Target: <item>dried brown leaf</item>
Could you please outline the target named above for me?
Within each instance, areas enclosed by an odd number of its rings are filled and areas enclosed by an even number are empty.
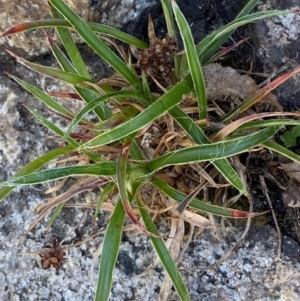
[[[167,206],[173,208],[169,210],[174,214],[174,215],[179,217],[185,221],[195,226],[203,228],[209,228],[212,226],[211,225],[210,221],[206,218],[197,213],[196,213],[186,210],[180,214],[177,210],[178,203],[175,201],[165,196],[161,195],[163,201],[166,205]]]
[[[281,116],[285,115],[286,116],[295,116],[299,117],[300,115],[299,113],[279,112],[268,112],[264,113],[252,114],[249,116],[247,116],[239,119],[231,123],[221,130],[215,135],[213,137],[209,137],[211,142],[216,142],[222,140],[230,134],[235,130],[242,125],[251,121],[256,120],[267,117],[277,116]]]
[[[287,206],[295,208],[299,208],[300,206],[300,183],[294,179],[291,179],[288,186],[286,190],[283,194],[283,200],[286,205]]]
[[[175,231],[175,234],[173,238],[169,249],[170,251],[170,255],[174,261],[175,263],[179,258],[181,245],[183,244],[184,234],[184,222],[185,221],[172,219],[171,224],[171,230],[173,227],[173,234]],[[169,300],[169,296],[172,288],[172,283],[168,275],[165,275],[159,294],[158,300],[161,301],[165,301]]]
[[[299,184],[300,182],[300,163],[294,162],[290,162],[292,163],[285,163],[287,164],[281,163],[280,164],[280,165],[284,171],[290,178],[296,180]]]

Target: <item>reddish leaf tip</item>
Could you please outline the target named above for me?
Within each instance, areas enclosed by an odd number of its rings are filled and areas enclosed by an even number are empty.
[[[0,35],[0,38],[3,38],[16,33],[21,32],[27,29],[27,26],[28,22],[24,22],[26,23],[19,24],[14,26],[6,31]]]
[[[251,213],[249,212],[237,210],[234,210],[232,213],[232,217],[237,218],[248,218]]]
[[[49,35],[47,35],[48,37],[48,41],[50,45],[51,46],[55,45],[54,44],[53,38]]]

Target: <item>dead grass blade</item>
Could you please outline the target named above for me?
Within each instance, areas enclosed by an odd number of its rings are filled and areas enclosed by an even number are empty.
[[[55,98],[68,99],[73,99],[83,101],[81,97],[78,93],[67,92],[63,93],[65,92],[48,92],[47,90],[47,94],[50,96],[57,97]]]
[[[213,269],[217,267],[223,262],[226,260],[240,247],[249,231],[251,224],[251,218],[250,216],[247,220],[246,226],[243,233],[234,246],[227,251],[229,252],[226,253],[218,260],[213,265],[205,267],[200,267],[200,269]],[[249,212],[253,212],[253,204],[251,200],[250,205]]]
[[[183,214],[183,211],[184,213],[187,206],[188,206],[190,202],[194,199],[204,186],[206,184],[203,182],[190,193],[181,204],[177,207],[177,211],[179,215]]]
[[[207,183],[211,183],[212,187],[218,188],[221,186],[219,185],[212,179],[220,173],[215,169],[212,170],[211,175],[206,172],[204,168],[199,164],[194,164],[196,165],[191,165],[192,168],[200,174],[200,183],[186,198],[177,208],[178,213],[181,214],[183,213],[189,204],[197,195],[204,187]],[[208,166],[207,164],[205,168],[209,167]]]
[[[48,204],[36,207],[36,213],[40,213],[38,217],[33,221],[29,228],[26,232],[26,236],[35,226],[50,210],[74,196],[85,191],[92,189],[102,184],[102,185],[108,182],[108,179],[102,179],[97,178],[92,181],[90,179],[88,183],[84,183],[83,185],[78,187],[78,184],[72,189],[69,190],[57,197]]]
[[[238,249],[243,242],[250,228],[251,224],[251,214],[247,219],[246,226],[243,232],[243,233],[234,246],[228,250],[228,252],[223,255],[220,259],[216,261],[216,263],[210,266],[204,267],[200,267],[200,269],[216,268],[216,267],[229,258],[234,251]],[[244,187],[248,187],[245,174],[245,168],[243,164],[242,165],[238,156],[234,156],[233,159],[233,163],[237,170],[237,172],[246,186]],[[249,199],[249,213],[253,212],[253,203],[251,199]]]
[[[184,239],[184,221],[176,219],[177,220],[173,219],[171,221],[171,232],[173,227],[174,228],[173,232],[175,232],[173,237],[171,243],[169,250],[171,256],[174,262],[177,262],[179,258],[180,254],[180,249]],[[169,300],[169,295],[171,291],[172,287],[172,283],[168,275],[165,275],[159,294],[158,300],[161,301],[165,301]]]
[[[171,149],[169,146],[170,141],[178,137],[182,137],[184,136],[180,133],[176,132],[168,132],[162,137],[161,137],[160,141],[155,150],[153,157],[155,158],[159,153],[162,149],[164,147],[168,148],[169,152]],[[172,146],[173,148],[173,143]]]
[[[65,184],[68,179],[69,178],[65,178],[59,181],[59,182],[54,185],[56,186],[51,187],[44,192],[46,194],[54,193],[61,189]]]
[[[266,113],[261,113],[255,114],[241,118],[231,123],[221,130],[215,135],[212,137],[210,137],[210,141],[213,143],[221,140],[228,136],[230,134],[239,127],[244,124],[251,121],[267,117],[278,116],[284,116],[282,115],[289,116],[294,116],[299,117],[300,115],[299,113],[279,112],[264,112]]]
[[[251,38],[247,37],[237,42],[232,45],[225,47],[214,55],[206,64],[216,61],[220,58],[228,53],[232,50],[236,48]]]
[[[269,196],[267,187],[263,175],[259,175],[259,178],[260,182],[263,192],[266,197],[268,201],[268,203],[271,209],[272,215],[276,228],[278,235],[278,241],[277,258],[279,259],[281,258],[281,254],[282,238],[281,232],[277,221],[276,215],[272,207],[272,203]]]
[[[276,88],[282,84],[290,78],[300,72],[300,66],[297,67],[297,68],[290,72],[279,77],[268,84],[264,87],[259,90],[253,95],[248,98],[242,103],[235,108],[230,112],[224,116],[222,120],[223,122],[227,121],[231,119],[242,112],[246,111],[248,109],[253,105],[262,99],[269,93]]]
[[[185,210],[184,212],[180,213],[178,212],[177,207],[178,203],[177,202],[162,194],[161,195],[162,201],[164,202],[166,206],[171,208],[170,210],[174,215],[187,222],[195,226],[202,228],[208,228],[212,227],[210,221],[206,218],[197,213],[190,211]]]

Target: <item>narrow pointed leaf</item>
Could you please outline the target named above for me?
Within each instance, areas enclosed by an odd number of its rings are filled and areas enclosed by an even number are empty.
[[[0,184],[0,186],[5,186],[28,185],[37,184],[68,177],[75,176],[88,176],[92,175],[101,176],[111,176],[116,175],[116,163],[112,162],[103,162],[87,165],[75,166],[71,166],[59,168],[54,168],[47,170],[42,171],[27,175],[12,178],[7,181]]]
[[[224,158],[232,156],[243,152],[264,142],[274,135],[278,128],[272,127],[251,134],[247,136],[221,142],[182,149],[168,153],[164,155],[153,160],[146,164],[146,168],[153,172],[165,167],[172,165],[187,164],[206,161],[210,161]]]
[[[94,177],[92,180],[87,183],[81,186],[68,190],[65,192],[61,194],[54,200],[48,203],[44,206],[38,210],[39,215],[35,219],[31,224],[27,231],[27,233],[31,231],[37,224],[40,220],[44,218],[46,214],[47,214],[54,208],[58,206],[59,207],[75,195],[79,194],[87,190],[93,189],[99,185],[103,184],[103,180],[99,178]],[[55,217],[59,212],[60,211],[57,207],[56,210],[54,212]],[[54,216],[50,221],[51,221],[52,223],[55,218]],[[48,228],[50,227],[48,224]]]
[[[230,23],[215,31],[206,37],[196,46],[198,55],[202,64],[205,64],[209,59],[222,45],[233,33],[238,27],[245,25],[252,22],[266,18],[293,13],[293,10],[278,11],[264,11],[242,16]]]
[[[53,123],[42,117],[41,115],[34,111],[30,108],[28,106],[24,105],[27,109],[37,120],[51,131],[61,137],[63,137],[64,133],[64,132]],[[78,147],[80,144],[75,140],[70,137],[64,140],[68,142],[72,145]]]
[[[73,118],[74,114],[59,104],[46,93],[32,85],[6,72],[7,75],[21,85],[22,87],[35,96],[42,102],[44,103],[52,109],[58,112],[63,115],[68,116],[66,117]]]
[[[72,25],[68,21],[64,19],[46,19],[42,20],[26,22],[16,25],[4,32],[0,37],[1,38],[28,30],[49,27],[63,27],[72,29]],[[106,35],[110,36],[126,43],[130,45],[133,45],[140,49],[145,49],[149,48],[149,45],[139,39],[132,36],[121,31],[106,25],[98,24],[100,23],[87,22],[93,31]]]
[[[235,20],[248,15],[253,9],[259,1],[260,0],[251,0],[247,2],[247,3],[238,14],[235,18]],[[234,32],[236,30],[231,30],[233,31],[229,32],[222,37],[218,40],[216,40],[216,44],[217,44],[215,47],[217,51],[218,48],[216,47],[223,45]],[[205,64],[209,64],[215,60],[217,59],[215,54],[214,56],[213,54],[210,59],[205,61]]]
[[[200,127],[186,114],[178,107],[175,107],[168,111],[172,117],[177,121],[186,132],[189,137],[196,143],[200,145],[205,144],[209,144],[210,142]],[[227,181],[237,189],[243,194],[247,196],[248,194],[247,190],[242,181],[236,172],[226,159],[220,159],[218,160],[214,160],[212,163],[219,171]]]
[[[68,128],[65,134],[64,138],[66,138],[70,133],[73,129],[87,113],[95,108],[100,103],[112,98],[113,99],[126,98],[137,99],[142,99],[143,95],[140,93],[136,91],[125,90],[123,91],[119,91],[103,95],[98,98],[95,99],[85,106],[74,118]]]
[[[158,255],[163,266],[171,280],[179,296],[182,301],[189,301],[190,299],[188,291],[184,283],[176,265],[171,257],[167,248],[162,238],[150,237],[152,243],[156,251],[157,255]],[[138,207],[145,225],[149,231],[158,235],[160,235],[156,227],[148,213],[146,209],[144,208],[139,200],[137,200]]]
[[[261,144],[264,146],[264,147],[284,156],[284,157],[288,158],[293,161],[296,162],[300,163],[300,156],[296,154],[290,150],[283,146],[273,141],[269,140]]]
[[[202,54],[204,58],[200,60],[202,64],[207,64],[211,62],[212,62],[212,57],[214,54],[226,41],[234,32],[234,30],[233,30],[229,32],[218,38],[212,46],[205,50],[203,50],[203,54]],[[239,13],[235,19],[235,20],[242,17],[247,16],[255,6],[257,4],[258,0],[251,0],[247,2],[247,3]],[[197,46],[197,50],[198,56],[200,51],[203,47],[203,45],[207,44],[217,33],[221,32],[224,27],[220,28],[220,29],[213,32],[205,37]],[[187,62],[186,57],[187,56],[183,55],[181,62],[180,70],[181,74],[185,74],[187,70]]]
[[[159,237],[159,235],[157,235],[147,230],[138,220],[133,211],[129,201],[128,199],[127,182],[127,168],[128,156],[130,145],[131,139],[127,138],[123,147],[120,153],[117,163],[117,167],[116,171],[117,175],[117,183],[123,207],[127,215],[133,224],[135,226],[143,233],[152,236]],[[132,135],[132,139],[133,138],[136,135]]]
[[[92,130],[99,131],[108,130],[114,127],[119,125],[124,122],[125,122],[133,117],[139,113],[137,112],[141,112],[138,109],[132,106],[128,106],[130,107],[126,107],[122,110],[114,115],[109,119],[100,123],[94,125],[91,129]]]
[[[217,61],[218,60],[222,57],[224,56],[234,49],[238,47],[246,41],[250,39],[251,38],[247,37],[229,46],[225,47],[224,47],[220,50],[215,53],[215,54],[210,57],[210,59],[205,62],[205,65],[208,65],[212,63]]]
[[[19,62],[30,69],[45,76],[60,80],[73,85],[78,85],[87,87],[91,87],[90,83],[91,84],[95,83],[94,81],[88,78],[85,78],[75,74],[54,68],[50,67],[43,66],[38,64],[32,63],[18,56],[11,51],[6,48],[4,49],[10,54],[17,59],[18,63]]]
[[[127,122],[105,133],[99,135],[93,139],[86,143],[81,146],[80,149],[92,148],[96,147],[116,141],[122,138],[139,130],[149,123],[153,121],[161,115],[163,114],[180,102],[183,94],[189,93],[191,89],[192,83],[190,76],[188,76],[180,82],[163,95],[147,108],[137,116],[133,118]]]
[[[82,20],[78,15],[69,8],[65,2],[58,0],[50,0],[51,4],[64,16],[79,34],[96,53],[101,57],[118,72],[131,84],[137,89],[141,91],[142,89],[141,84],[138,78],[114,52],[101,40],[97,36],[89,26],[89,25]]]
[[[88,78],[92,78],[91,77],[79,51],[73,40],[72,36],[68,28],[57,28],[57,31],[62,42],[68,54],[73,65],[77,71],[77,73],[84,77]],[[63,16],[48,2],[51,12],[53,17],[59,19],[63,19]]]
[[[94,301],[108,301],[110,294],[112,285],[113,277],[113,273],[118,256],[121,239],[123,226],[125,218],[125,211],[120,200],[117,204],[108,224],[105,234],[99,267],[99,271],[97,284],[95,297]]]
[[[52,226],[56,219],[59,215],[65,204],[65,202],[60,203],[57,207],[56,207],[52,213],[50,218],[47,224],[47,230],[49,230],[51,226]]]
[[[103,203],[107,198],[109,194],[116,186],[117,185],[113,182],[112,182],[108,184],[101,193],[99,200],[96,207],[92,223],[92,227],[93,226],[100,211],[101,207],[101,206]]]
[[[230,218],[244,218],[253,217],[267,213],[265,212],[249,212],[218,206],[205,202],[195,199],[194,199],[189,203],[189,207],[200,210],[200,211],[213,214],[219,216]],[[168,185],[163,181],[156,176],[151,183],[164,193],[171,198],[175,200],[179,203],[181,203],[188,197],[186,194],[182,193]]]
[[[266,120],[256,121],[250,122],[239,127],[237,131],[242,130],[244,130],[258,128],[273,126],[277,126],[288,125],[296,126],[300,125],[300,120],[284,119],[268,119]]]
[[[235,19],[237,19],[247,15],[252,11],[259,1],[260,0],[251,0],[246,3],[246,4],[241,10],[238,14]]]
[[[164,15],[166,22],[168,33],[170,37],[175,37],[175,28],[173,15],[172,10],[172,6],[171,8],[170,1],[168,0],[161,0],[161,4],[163,9]]]
[[[38,121],[54,133],[58,135],[59,137],[63,138],[64,134],[64,132],[53,123],[48,121],[36,112],[30,109],[29,107],[25,106]],[[100,156],[94,153],[87,151],[83,152],[91,159],[95,162],[101,162],[103,161]],[[78,147],[80,144],[75,140],[71,137],[69,136],[64,140],[67,142],[76,147]]]
[[[175,25],[172,9],[171,4],[169,0],[161,0],[161,4],[163,9],[163,12],[165,19],[167,27],[167,30],[169,37],[174,38],[176,38]],[[180,63],[180,59],[179,56],[175,56],[174,58],[175,74],[177,76],[179,72]]]
[[[75,68],[61,50],[54,42],[49,39],[50,45],[53,53],[58,62],[63,70],[72,73],[76,74],[76,72]],[[80,96],[81,99],[88,103],[99,96],[96,91],[89,90],[75,86],[74,87],[74,88]],[[101,103],[96,107],[95,106],[94,111],[96,115],[101,119],[99,120],[105,120],[112,116],[110,111],[105,104]],[[74,65],[78,67],[77,68],[77,69],[80,75],[82,71],[81,69],[78,70],[80,66]],[[102,87],[100,88],[104,89],[106,88]]]
[[[266,117],[277,116],[284,116],[282,115],[289,116],[296,116],[300,117],[299,113],[278,112],[264,112],[266,113],[261,113],[253,114],[249,116],[246,116],[230,123],[216,134],[212,137],[210,139],[211,142],[214,142],[222,140],[238,128],[242,126],[242,125],[254,120],[261,119]]]
[[[33,173],[34,172],[54,159],[58,157],[68,153],[75,149],[75,147],[70,145],[62,148],[51,151],[35,159],[17,172],[14,176],[16,178]],[[18,185],[14,185],[11,187],[1,187],[0,190],[0,201],[2,201],[14,188],[14,187]]]
[[[261,100],[261,99],[273,90],[293,76],[300,72],[300,66],[299,66],[292,71],[282,75],[274,80],[264,87],[259,90],[253,95],[252,95],[246,99],[232,110],[224,116],[223,115],[222,121],[226,121],[231,119],[242,112],[246,110],[254,104]]]
[[[190,73],[192,77],[194,85],[194,89],[197,97],[199,116],[200,119],[207,119],[207,103],[206,92],[203,74],[201,68],[194,42],[190,27],[175,1],[174,0],[170,2],[172,2],[172,6],[176,20],[184,45],[185,52],[187,59],[188,64]]]

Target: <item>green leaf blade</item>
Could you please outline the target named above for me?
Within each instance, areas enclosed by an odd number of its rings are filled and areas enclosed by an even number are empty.
[[[200,127],[187,115],[178,107],[175,107],[168,111],[172,117],[177,121],[186,132],[189,137],[196,143],[200,145],[210,143],[210,142]],[[243,194],[247,196],[248,194],[247,190],[242,181],[233,168],[226,159],[220,159],[212,162],[212,163],[221,173],[225,179]]]
[[[203,74],[198,56],[191,31],[188,23],[183,15],[179,9],[179,8],[175,1],[172,1],[172,5],[177,24],[178,25],[183,42],[189,68],[193,81],[198,103],[199,117],[201,119],[207,119],[207,101],[205,85]]]
[[[79,34],[96,53],[101,57],[118,72],[131,84],[138,90],[142,91],[142,87],[140,82],[138,78],[126,65],[103,41],[99,39],[87,23],[82,20],[78,15],[69,8],[65,2],[58,0],[50,0],[51,4],[63,15]]]
[[[78,49],[74,42],[70,32],[68,28],[62,28],[58,27],[57,30],[59,36],[70,58],[73,65],[77,71],[77,73],[84,77],[89,78],[91,78],[86,66]],[[53,17],[59,19],[63,19],[62,15],[51,5],[49,4],[51,12]]]
[[[36,97],[42,102],[49,107],[55,111],[59,112],[62,115],[64,115],[70,118],[74,118],[74,114],[62,106],[58,103],[51,97],[47,94],[41,90],[30,84],[20,79],[15,76],[9,74],[9,76],[19,84],[30,93]]]
[[[190,299],[188,291],[176,266],[168,251],[162,238],[150,237],[152,243],[156,251],[156,252],[160,259],[163,266],[171,280],[176,290],[182,301],[189,301]],[[159,233],[156,227],[148,213],[142,205],[138,199],[137,202],[144,223],[149,231],[159,236]]]
[[[212,161],[217,159],[221,159],[235,155],[243,152],[264,142],[273,136],[276,132],[276,128],[272,127],[256,132],[245,137],[241,137],[234,139],[220,142],[212,144],[207,144],[199,146],[186,148],[171,152],[170,152],[147,163],[146,166],[151,172],[153,172],[165,167],[173,165],[183,164],[187,164],[205,161]]]
[[[17,25],[4,32],[0,37],[1,38],[28,30],[48,27],[61,28],[72,28],[72,26],[67,20],[63,19],[47,19],[43,20],[25,22]],[[149,48],[149,45],[139,39],[132,36],[121,31],[106,25],[91,22],[87,22],[90,27],[91,27],[93,31],[106,35],[110,36],[126,43],[130,45],[133,45],[140,49],[145,49]]]
[[[0,186],[6,186],[27,185],[38,184],[73,176],[88,176],[92,175],[101,176],[112,176],[116,175],[116,163],[112,162],[101,162],[95,164],[76,166],[71,166],[59,168],[54,168],[17,177],[14,177],[5,182],[1,183]]]
[[[256,213],[241,211],[224,207],[213,205],[212,204],[195,199],[193,199],[189,204],[189,206],[200,211],[223,217],[230,218],[246,218],[250,216],[260,215],[260,213]],[[155,186],[165,194],[171,198],[177,201],[179,204],[186,200],[187,196],[186,194],[182,193],[168,185],[163,181],[156,176],[151,183]]]
[[[68,153],[75,149],[75,147],[73,146],[67,146],[62,148],[51,151],[41,156],[27,164],[27,165],[18,171],[14,176],[16,178],[30,174],[34,172],[40,168],[54,159],[58,157]],[[0,190],[0,201],[2,201],[14,188],[18,184],[8,187],[1,187]]]
[[[173,87],[142,112],[138,115],[127,122],[105,133],[99,135],[81,146],[79,150],[97,147],[106,144],[116,141],[129,135],[139,130],[166,112],[171,108],[175,106],[182,99],[182,95],[187,93],[191,90],[192,82],[190,76],[188,76]]]
[[[125,212],[122,205],[121,201],[118,202],[108,224],[104,239],[101,257],[99,265],[99,271],[97,284],[95,297],[93,301],[108,301],[110,294],[112,285],[113,277],[113,273],[117,259],[118,254],[121,241],[122,231],[125,218]]]
[[[291,160],[295,162],[300,163],[300,156],[296,154],[290,150],[283,146],[273,141],[269,140],[261,144],[266,148],[269,149],[278,153]]]
[[[74,117],[67,130],[64,136],[64,140],[70,134],[73,129],[88,112],[92,110],[101,103],[111,98],[117,99],[122,98],[142,99],[143,99],[143,95],[142,94],[137,92],[138,91],[123,90],[125,91],[119,91],[111,93],[106,94],[95,99],[90,102]]]
[[[293,13],[292,10],[279,11],[273,10],[275,11],[264,11],[255,13],[248,15],[243,15],[250,11],[246,8],[244,12],[240,17],[236,19],[232,22],[215,31],[209,35],[204,38],[196,47],[198,55],[202,64],[209,64],[210,62],[209,60],[213,55],[223,44],[234,32],[238,28],[249,23],[257,21],[266,18]],[[251,4],[248,8],[252,8]]]

